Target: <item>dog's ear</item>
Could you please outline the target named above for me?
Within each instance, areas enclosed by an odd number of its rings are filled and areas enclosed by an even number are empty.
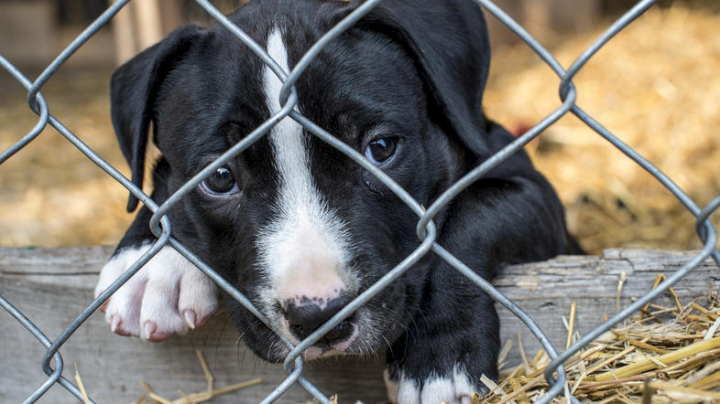
[[[372,30],[378,30],[403,46],[415,59],[430,97],[431,111],[455,132],[460,141],[476,155],[487,157],[490,153],[485,141],[486,124],[482,110],[482,97],[489,71],[490,47],[485,19],[481,7],[471,0],[385,0],[362,20],[361,24],[370,24]]]
[[[133,183],[142,189],[144,173],[145,154],[147,145],[149,126],[154,117],[155,98],[162,82],[168,73],[181,61],[203,30],[200,25],[186,25],[176,30],[160,42],[142,52],[116,70],[112,77],[111,86],[111,113],[113,126],[122,151],[131,169]],[[127,206],[129,212],[134,211],[139,201],[134,195],[130,194]]]

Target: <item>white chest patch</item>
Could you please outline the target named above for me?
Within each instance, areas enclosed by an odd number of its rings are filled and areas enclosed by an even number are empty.
[[[302,297],[328,299],[334,298],[343,289],[353,288],[356,281],[344,270],[351,256],[343,223],[331,212],[314,184],[311,174],[306,141],[302,126],[288,117],[279,122],[273,129],[270,136],[274,158],[274,165],[278,171],[280,188],[275,206],[276,216],[272,223],[259,234],[258,243],[261,264],[270,278],[272,289],[270,298],[281,302]],[[280,110],[279,98],[282,82],[269,67],[265,67],[263,76],[267,107],[273,115]],[[279,29],[272,29],[268,39],[267,51],[285,72],[289,72],[287,51]]]

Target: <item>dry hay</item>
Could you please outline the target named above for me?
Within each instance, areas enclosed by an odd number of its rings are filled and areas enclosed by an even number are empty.
[[[702,207],[720,193],[720,139],[716,128],[720,127],[720,15],[676,6],[668,9],[652,8],[609,42],[587,63],[574,80],[578,93],[577,105],[666,173]],[[554,185],[566,206],[571,231],[589,252],[598,253],[604,248],[641,246],[665,249],[693,249],[701,247],[694,230],[694,218],[661,184],[575,117],[568,115],[547,130],[528,147],[535,163]],[[516,134],[522,133],[561,105],[558,94],[559,78],[525,45],[496,51],[485,101],[487,115],[504,124]],[[550,50],[566,69],[598,36],[602,29],[567,41]],[[720,223],[720,215],[713,215],[714,224]]]
[[[714,132],[720,125],[720,16],[706,11],[676,7],[667,9],[652,8],[602,49],[577,76],[578,105],[663,170],[701,206],[720,193],[720,137]],[[598,253],[604,248],[641,246],[669,249],[695,249],[700,245],[693,228],[693,217],[656,181],[570,115],[553,126],[527,147],[538,167],[554,184],[567,208],[570,228],[589,252]],[[33,143],[0,167],[0,245],[52,245],[115,244],[133,217],[124,212],[126,191],[91,163],[51,128],[47,130]],[[485,100],[488,115],[517,133],[527,129],[560,105],[557,94],[558,78],[524,45],[494,51],[492,70]],[[108,84],[110,71],[74,71],[63,68],[42,88],[51,112],[127,176],[127,167],[114,140],[108,112]],[[35,125],[36,117],[25,105],[25,93],[6,76],[1,84],[6,95],[0,98],[0,148],[6,148]],[[598,29],[591,34],[569,39],[550,49],[565,67],[602,31]],[[713,215],[714,223],[720,222],[720,215]]]
[[[567,374],[567,389],[584,403],[701,403],[720,402],[720,336],[716,336],[720,322],[720,305],[717,294],[713,293],[682,306],[676,296],[674,308],[650,304],[636,317],[604,334],[565,362]],[[482,399],[476,398],[475,402],[490,404],[511,403],[520,404],[529,403],[543,395],[549,387],[544,378],[543,373],[550,360],[543,350],[529,360],[523,354],[523,364],[502,371],[499,386],[487,381],[492,392]],[[581,338],[573,329],[575,313],[572,308],[568,327],[568,344]],[[566,398],[562,396],[554,399],[552,403],[566,403]]]
[[[133,218],[124,209],[127,191],[85,157],[56,131],[49,126],[29,145],[0,166],[0,245],[11,246],[37,245],[56,246],[116,244]],[[104,158],[128,176],[129,173],[112,131],[109,113],[109,84],[110,70],[88,71],[61,69],[41,91],[48,103],[50,112]],[[0,85],[5,93],[0,99],[0,149],[4,150],[28,132],[37,123],[37,118],[29,109],[25,101],[26,94],[16,82],[0,74]]]
[[[258,378],[221,388],[214,388],[214,378],[208,366],[205,358],[200,350],[195,350],[207,384],[207,390],[188,394],[179,389],[177,391],[179,398],[172,400],[168,399],[157,393],[144,381],[140,381],[141,386],[147,393],[142,395],[132,404],[197,404],[210,401],[214,398],[219,396],[224,395],[262,383],[262,379]],[[76,364],[75,375],[75,381],[82,395],[84,404],[90,403],[84,384],[77,369]]]

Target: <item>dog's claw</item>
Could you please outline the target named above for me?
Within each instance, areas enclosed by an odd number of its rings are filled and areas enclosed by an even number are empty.
[[[106,301],[101,304],[98,308],[99,311],[103,313],[105,313],[107,309],[108,303],[107,299]]]
[[[152,334],[156,331],[157,327],[154,323],[150,322],[146,322],[144,326],[144,333],[141,338],[148,340],[152,340]]]
[[[114,334],[118,332],[118,327],[121,321],[118,315],[110,315],[108,319],[110,326],[111,330]]]
[[[132,334],[124,329],[122,319],[116,315],[112,315],[106,320],[110,323],[111,331],[119,335],[124,336],[131,336]]]
[[[194,330],[196,328],[196,324],[195,323],[196,317],[195,313],[191,310],[187,310],[183,312],[183,317],[185,321],[189,328]]]
[[[144,333],[142,337],[143,339],[154,342],[160,342],[165,340],[171,337],[174,333],[159,330],[157,324],[149,321],[144,324]]]

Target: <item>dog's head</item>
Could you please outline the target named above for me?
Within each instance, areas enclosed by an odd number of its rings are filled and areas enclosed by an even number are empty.
[[[300,341],[406,257],[421,243],[414,232],[418,217],[384,185],[355,162],[314,136],[291,118],[284,118],[270,133],[213,173],[171,210],[173,235],[238,287],[289,340]],[[322,51],[296,83],[298,102],[296,110],[359,152],[411,194],[420,204],[428,205],[477,160],[489,156],[481,104],[489,63],[489,47],[484,18],[478,6],[469,0],[445,1],[430,0],[412,1],[386,0]],[[112,81],[112,114],[114,127],[137,184],[141,186],[149,127],[153,123],[153,140],[162,153],[163,173],[155,176],[170,193],[280,110],[279,97],[281,83],[276,74],[226,29],[216,24],[206,28],[194,25],[182,27],[117,70]],[[315,41],[360,4],[310,0],[256,0],[229,17],[263,47],[287,73]],[[426,258],[335,328],[305,354],[312,358],[330,350],[359,354],[378,350],[401,335],[414,317],[426,289],[430,258]],[[268,360],[282,360],[289,350],[267,328],[233,301],[229,302],[234,318],[250,347]],[[440,230],[446,218],[442,215],[434,221]],[[131,196],[128,209],[134,209],[138,201]]]

